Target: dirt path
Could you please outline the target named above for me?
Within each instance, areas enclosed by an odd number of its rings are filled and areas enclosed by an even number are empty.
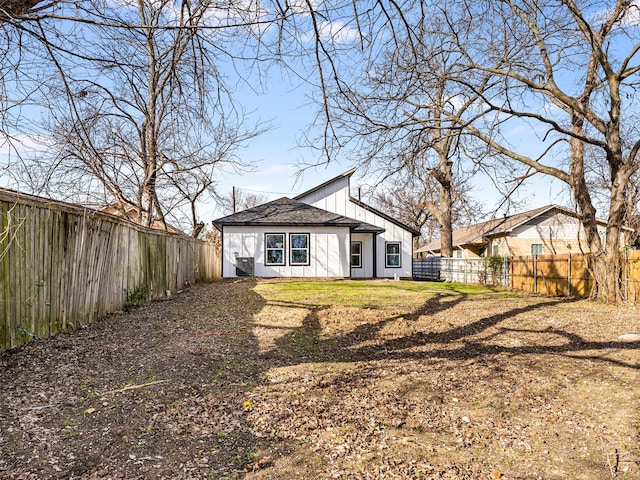
[[[433,294],[417,309],[387,311],[268,301],[256,292],[255,282],[222,282],[194,287],[169,301],[154,303],[131,312],[115,315],[91,326],[0,355],[0,478],[15,479],[67,478],[84,479],[308,478],[563,479],[640,478],[640,342],[619,342],[619,335],[639,327],[638,310],[540,298],[507,299],[490,297],[471,300],[462,296]]]

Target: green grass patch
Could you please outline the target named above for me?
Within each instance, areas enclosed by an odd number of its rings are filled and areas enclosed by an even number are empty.
[[[422,305],[428,299],[436,295],[471,296],[517,296],[511,292],[494,287],[449,283],[381,280],[349,280],[319,281],[298,280],[290,281],[276,281],[262,280],[256,286],[254,291],[270,302],[281,303],[306,307],[330,306],[329,305],[372,309],[396,307],[410,307]]]

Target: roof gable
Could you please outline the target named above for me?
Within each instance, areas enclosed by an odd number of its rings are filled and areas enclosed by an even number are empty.
[[[411,233],[413,237],[417,237],[421,235],[421,233],[413,228],[406,225],[394,218],[361,201],[351,197],[350,202],[354,203],[362,208],[371,212],[378,216]]]
[[[497,218],[484,222],[457,229],[453,231],[453,247],[459,246],[484,243],[485,237],[489,237],[506,234],[511,232],[517,228],[527,224],[545,214],[554,210],[575,218],[579,217],[574,211],[555,205],[548,205],[536,209],[501,218]],[[416,252],[426,252],[432,250],[439,250],[441,247],[440,238],[416,250]],[[606,225],[606,222],[602,220],[596,220],[601,225]]]
[[[357,169],[353,168],[329,180],[306,191],[294,197],[294,200],[299,200],[325,188],[326,187],[332,184],[347,178],[347,182],[356,170]]]
[[[370,206],[359,200],[357,200],[350,195],[350,184],[349,180],[356,170],[357,169],[353,168],[321,184],[294,197],[295,200],[302,200],[309,197],[318,192],[320,192],[333,184],[343,182],[346,178],[346,185],[337,188],[346,188],[346,196],[350,202],[399,227],[411,233],[411,235],[415,237],[420,236],[420,232],[375,208]]]

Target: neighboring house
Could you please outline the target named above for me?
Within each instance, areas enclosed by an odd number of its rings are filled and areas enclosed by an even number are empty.
[[[571,252],[578,253],[588,250],[585,239],[585,233],[575,212],[555,205],[548,205],[534,210],[481,223],[458,229],[453,232],[454,257],[470,258],[497,255],[507,255],[518,256],[544,254],[561,254]],[[413,253],[417,256],[440,255],[440,239],[418,249]],[[604,240],[606,222],[598,219],[598,228],[601,236]]]
[[[412,251],[413,239],[419,232],[351,197],[349,181],[355,168],[292,199],[282,198],[213,221],[213,225],[221,231],[223,256],[222,277],[250,276],[265,277],[330,277],[353,278],[412,278]]]

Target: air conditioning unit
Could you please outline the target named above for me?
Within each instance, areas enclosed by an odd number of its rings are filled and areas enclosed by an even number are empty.
[[[247,277],[254,276],[255,271],[254,264],[254,258],[250,257],[236,257],[236,276],[241,277]]]

